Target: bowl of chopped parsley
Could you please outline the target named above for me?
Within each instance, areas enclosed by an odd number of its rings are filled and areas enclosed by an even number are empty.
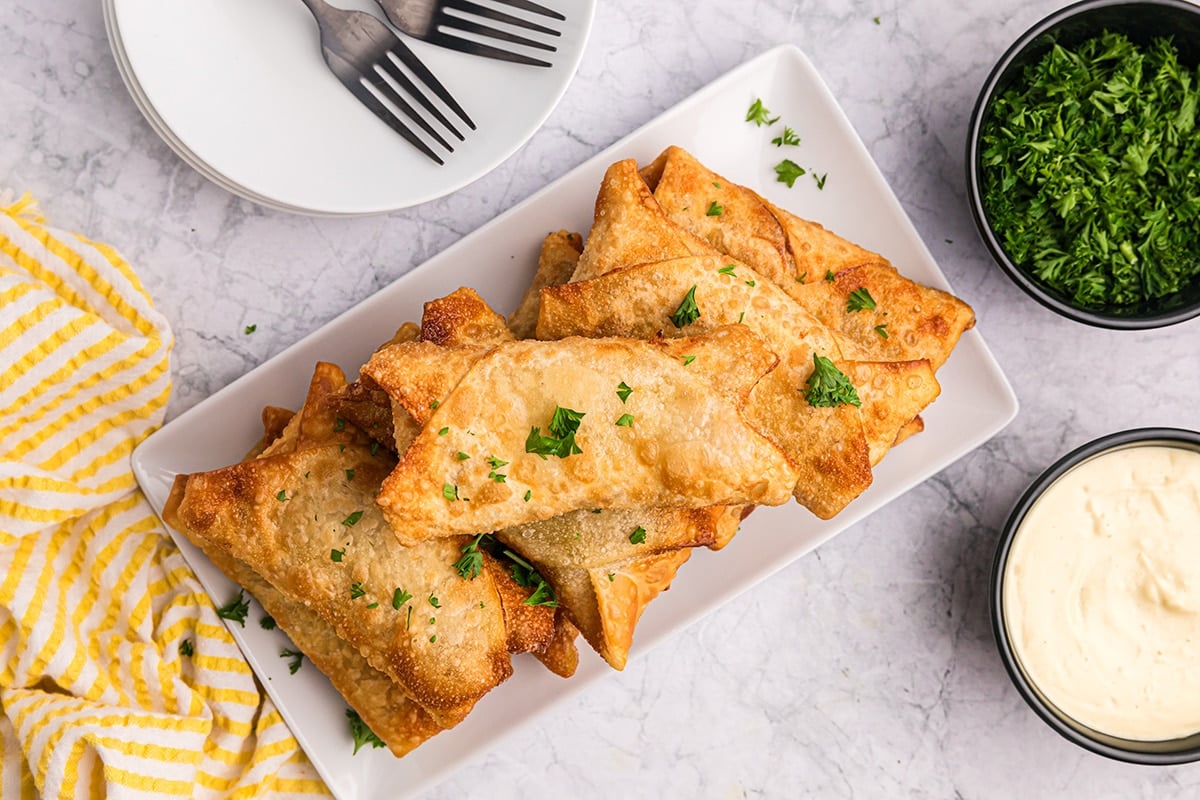
[[[1175,324],[1200,314],[1200,9],[1185,0],[1085,0],[1055,12],[1032,27],[1008,49],[987,78],[971,116],[967,147],[968,195],[981,238],[999,265],[1020,288],[1046,307],[1079,322],[1113,329],[1143,329]]]

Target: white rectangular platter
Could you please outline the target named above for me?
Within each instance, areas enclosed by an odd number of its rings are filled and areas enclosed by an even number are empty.
[[[819,74],[798,49],[784,45],[740,66],[176,419],[141,445],[132,456],[138,480],[155,508],[161,511],[175,473],[208,470],[236,462],[261,434],[258,411],[267,404],[296,408],[302,401],[316,360],[337,362],[351,377],[379,343],[388,339],[403,320],[419,320],[423,303],[465,285],[477,289],[498,311],[511,312],[531,277],[543,235],[560,227],[585,233],[590,227],[595,195],[606,166],[624,157],[647,163],[668,145],[682,145],[715,171],[764,195],[767,199],[888,257],[906,276],[941,289],[951,288]],[[968,331],[939,375],[943,394],[924,414],[927,429],[891,452],[876,470],[873,486],[835,519],[823,522],[796,504],[754,512],[731,545],[718,553],[699,550],[683,568],[671,588],[648,608],[636,635],[634,658],[969,453],[1003,428],[1017,412],[1016,397],[977,331]],[[515,676],[482,700],[467,720],[399,761],[380,748],[352,753],[342,700],[315,670],[303,669],[293,676],[278,655],[283,635],[251,625],[231,629],[257,674],[331,790],[341,798],[410,797],[426,789],[509,734],[607,674],[610,669],[584,645],[579,671],[570,681],[556,678],[526,655],[517,659]],[[744,122],[747,109],[757,97],[796,128],[804,142],[786,151],[788,157],[827,176],[823,190],[806,174],[791,189],[775,180],[773,166],[785,156],[769,140],[782,131],[782,123],[770,131]],[[218,606],[238,592],[183,536],[171,533]]]

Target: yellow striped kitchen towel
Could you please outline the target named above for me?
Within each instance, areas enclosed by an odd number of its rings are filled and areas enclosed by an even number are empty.
[[[244,660],[208,598],[137,487],[128,461],[133,447],[162,422],[170,390],[171,332],[128,264],[108,246],[46,226],[29,197],[0,208],[0,708],[0,798],[53,797],[264,797],[326,794],[326,790]]]

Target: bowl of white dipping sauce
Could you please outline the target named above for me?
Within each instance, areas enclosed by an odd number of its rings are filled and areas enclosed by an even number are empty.
[[[992,573],[991,600],[993,627],[999,651],[1014,684],[1031,708],[1062,736],[1091,751],[1114,759],[1143,764],[1171,764],[1200,760],[1200,432],[1168,428],[1149,428],[1120,432],[1092,441],[1056,462],[1033,483],[1018,502],[1002,533]]]

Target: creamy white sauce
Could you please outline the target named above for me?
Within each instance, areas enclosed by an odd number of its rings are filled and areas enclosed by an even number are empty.
[[[1076,721],[1103,733],[1132,740],[1161,741],[1200,732],[1200,452],[1169,446],[1134,446],[1097,456],[1071,470],[1047,489],[1027,514],[1014,538],[1003,577],[1003,608],[1011,644],[1027,677],[1051,703]]]

